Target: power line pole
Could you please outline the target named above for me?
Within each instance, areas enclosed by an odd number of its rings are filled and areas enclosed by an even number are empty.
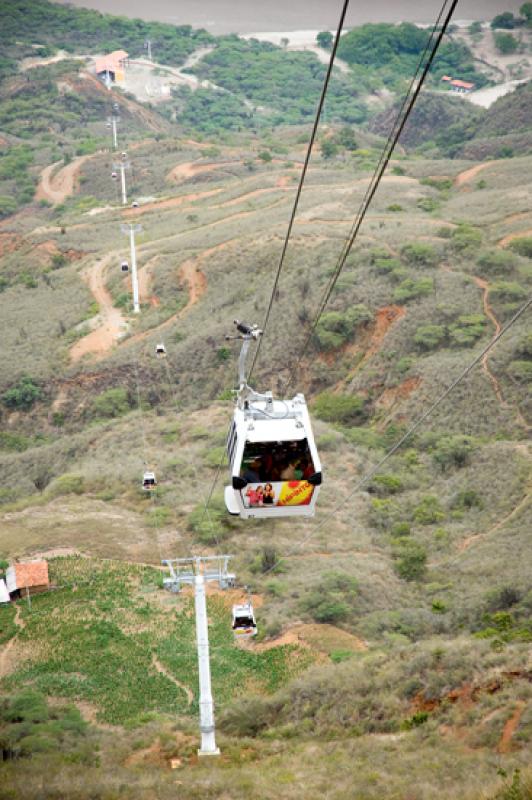
[[[138,280],[135,241],[135,233],[141,232],[142,228],[140,224],[121,224],[122,233],[123,232],[129,235],[130,241],[131,272],[132,280],[133,304],[133,309],[134,313],[140,313]]]
[[[188,558],[165,560],[161,562],[170,568],[170,577],[163,580],[165,588],[179,593],[182,583],[194,585],[196,629],[199,679],[199,699],[201,746],[197,754],[203,756],[220,754],[220,749],[216,746],[215,735],[214,704],[212,697],[205,585],[210,580],[217,581],[223,590],[235,585],[235,575],[228,572],[229,555],[221,556],[195,557]]]
[[[116,170],[120,170],[121,182],[122,201],[122,205],[127,205],[127,196],[125,176],[125,170],[130,168],[130,163],[125,158],[123,153],[123,158],[118,164],[114,164],[113,167]]]
[[[147,50],[147,54],[149,62],[150,61],[152,61],[152,52],[151,47],[152,43],[150,39],[147,39],[144,45]]]
[[[118,149],[117,132],[117,123],[119,118],[113,114],[112,116],[108,118],[108,127],[112,128],[113,149],[116,150]]]

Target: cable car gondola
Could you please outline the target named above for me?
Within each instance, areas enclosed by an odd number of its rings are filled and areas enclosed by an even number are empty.
[[[298,394],[290,400],[274,400],[271,392],[259,394],[247,385],[245,373],[245,362],[250,343],[258,340],[262,333],[257,327],[234,321],[243,341],[239,362],[239,387],[233,421],[228,434],[227,445],[231,484],[224,489],[225,504],[229,513],[244,518],[265,518],[295,516],[313,517],[322,480],[321,465],[315,443],[304,395]]]
[[[146,491],[151,491],[155,489],[157,485],[157,481],[154,472],[146,471],[143,476],[142,488]]]
[[[167,353],[166,350],[164,343],[158,343],[156,346],[156,357],[159,358],[166,358]]]
[[[128,272],[129,270],[129,266],[127,260],[125,260],[121,262],[121,271],[124,272]]]
[[[233,605],[232,610],[232,628],[235,638],[242,639],[251,637],[257,635],[257,626],[251,601],[244,604]]]
[[[139,205],[138,201],[134,201],[131,203],[131,207],[134,208],[138,208],[139,206]]]
[[[113,171],[111,174],[112,179],[115,180],[117,179],[117,175],[116,171]]]

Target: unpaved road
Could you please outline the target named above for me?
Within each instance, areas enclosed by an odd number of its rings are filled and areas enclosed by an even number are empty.
[[[102,354],[110,350],[124,333],[126,322],[120,310],[114,307],[112,299],[105,285],[105,273],[110,263],[118,263],[118,253],[111,253],[101,259],[93,266],[84,272],[83,276],[99,306],[100,325],[73,345],[70,350],[70,357],[72,362],[77,362],[80,358],[88,353]]]
[[[40,176],[40,181],[35,196],[35,200],[45,200],[55,205],[62,203],[68,197],[74,193],[77,187],[77,181],[81,166],[88,160],[94,156],[94,155],[86,155],[75,158],[71,162],[54,173],[54,171],[61,162],[56,162],[44,168]]]
[[[494,163],[494,161],[488,161],[474,166],[460,173],[455,177],[454,182],[454,187],[459,187],[470,182],[472,180],[483,170],[487,167]]]

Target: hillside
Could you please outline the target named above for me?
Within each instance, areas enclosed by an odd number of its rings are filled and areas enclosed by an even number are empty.
[[[531,155],[523,148],[483,161],[461,157],[476,141],[526,134],[525,87],[475,115],[475,134],[448,158],[436,137],[466,124],[453,99],[424,94],[409,135],[390,164],[307,351],[300,350],[380,154],[389,114],[373,126],[326,123],[312,158],[253,380],[258,391],[305,392],[325,475],[314,520],[243,521],[226,515],[221,495],[227,468],[219,470],[232,411],[239,344],[225,340],[235,318],[263,323],[308,141],[308,87],[320,84],[310,59],[288,60],[289,70],[308,69],[305,86],[283,85],[282,49],[235,43],[229,37],[204,59],[204,76],[225,86],[234,103],[244,88],[231,82],[234,55],[271,65],[271,102],[287,105],[280,125],[205,132],[206,109],[183,128],[167,109],[179,109],[182,96],[152,108],[115,89],[110,94],[89,72],[88,62],[63,60],[6,77],[0,88],[0,194],[4,203],[0,228],[0,471],[0,563],[41,555],[48,557],[53,590],[0,608],[0,746],[5,800],[48,798],[187,798],[388,799],[528,800],[532,795],[530,760],[531,523],[530,462],[532,348],[529,310],[369,481],[362,481],[530,296],[532,284],[530,190]],[[220,759],[197,759],[197,687],[191,593],[173,595],[162,589],[162,558],[230,552],[239,587],[251,587],[260,632],[256,641],[236,645],[230,629],[231,604],[244,598],[244,590],[209,590],[208,607]],[[136,234],[141,314],[132,314],[130,278],[119,267],[129,255],[127,224],[141,225]],[[124,208],[111,174],[123,151],[128,153],[128,203]],[[268,93],[249,69],[243,76],[255,103],[266,103]],[[118,152],[112,152],[105,120],[119,106]],[[144,469],[157,472],[158,491],[150,497],[140,486]],[[207,96],[192,92],[186,103],[202,105]],[[158,343],[165,342],[167,359],[155,359]]]

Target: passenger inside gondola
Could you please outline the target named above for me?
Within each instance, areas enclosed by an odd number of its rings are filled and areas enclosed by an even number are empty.
[[[314,474],[315,470],[307,439],[279,442],[246,442],[240,475],[248,483],[254,483],[263,482],[267,484],[277,481],[288,481],[308,479]]]

